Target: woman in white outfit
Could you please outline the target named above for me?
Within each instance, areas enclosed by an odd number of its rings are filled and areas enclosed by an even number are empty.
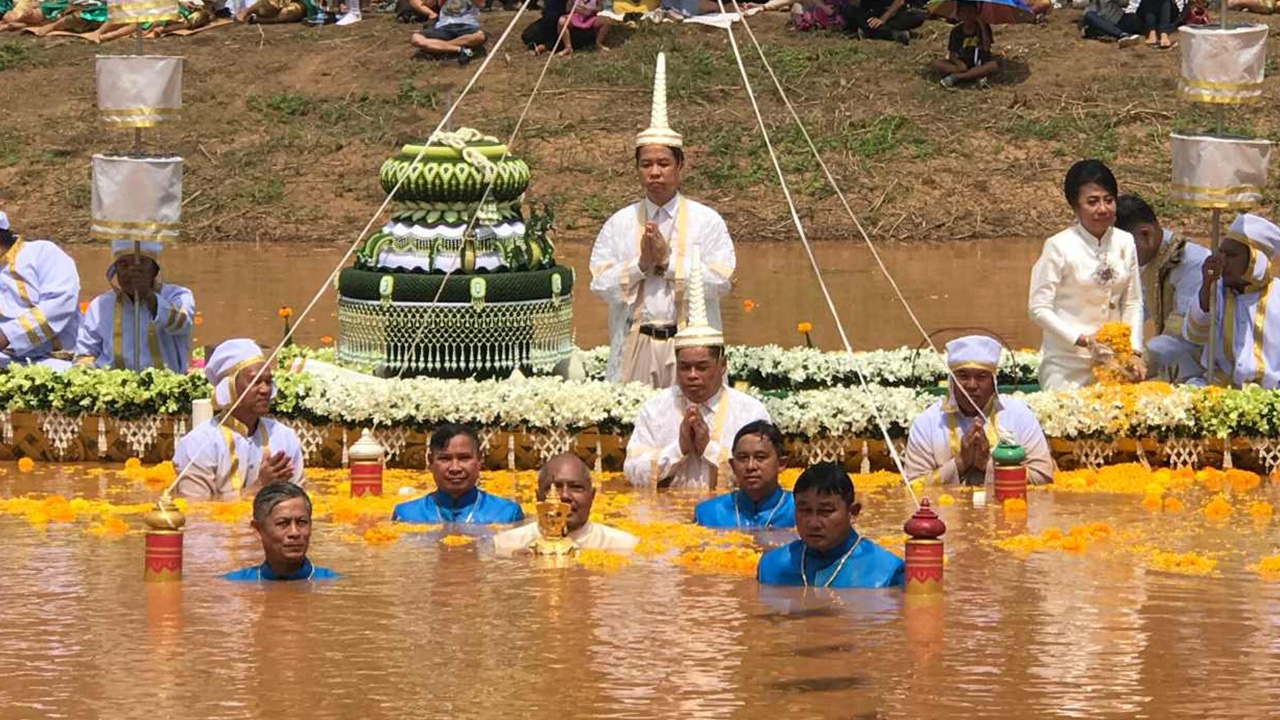
[[[1137,353],[1143,346],[1143,311],[1140,276],[1134,239],[1129,233],[1114,227],[1118,188],[1113,173],[1099,160],[1082,160],[1071,166],[1064,182],[1064,193],[1076,216],[1077,223],[1047,240],[1032,271],[1028,308],[1031,319],[1042,329],[1042,360],[1038,377],[1042,389],[1055,390],[1092,384],[1094,358],[1102,351],[1093,338],[1103,323],[1121,321],[1131,327],[1131,341]]]

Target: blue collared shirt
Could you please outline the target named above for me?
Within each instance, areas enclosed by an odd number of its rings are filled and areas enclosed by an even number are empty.
[[[436,491],[422,497],[396,505],[391,521],[419,524],[432,523],[475,523],[480,524],[521,522],[525,517],[519,503],[489,494],[475,487],[455,500],[447,493]]]
[[[867,538],[859,541],[859,535],[852,530],[845,541],[831,550],[821,553],[811,550],[800,540],[767,552],[761,558],[757,567],[757,580],[763,584],[841,588],[878,588],[904,585],[904,564],[902,560]],[[807,583],[802,578],[802,567]]]
[[[699,525],[711,528],[760,528],[767,529],[795,527],[795,510],[793,494],[778,487],[772,494],[757,503],[740,489],[699,503],[695,509],[695,522]]]
[[[261,565],[252,566],[228,573],[223,576],[225,580],[243,582],[310,580],[310,581],[336,579],[341,575],[329,569],[314,566],[309,559],[304,559],[302,566],[295,572],[283,575],[277,573],[264,561]]]

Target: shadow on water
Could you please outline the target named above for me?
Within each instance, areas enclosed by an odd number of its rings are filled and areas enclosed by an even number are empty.
[[[782,624],[788,622],[818,617],[834,617],[840,614],[831,604],[816,607],[783,612],[766,613],[755,615],[754,618],[765,620],[774,625]]]
[[[841,676],[839,677],[800,678],[788,680],[781,680],[771,683],[772,689],[781,692],[799,694],[830,692],[864,688],[870,685],[869,681],[859,676]]]
[[[836,654],[850,653],[854,651],[854,646],[850,644],[831,644],[819,646],[790,649],[784,652],[774,654],[780,656],[794,657],[815,658]]]

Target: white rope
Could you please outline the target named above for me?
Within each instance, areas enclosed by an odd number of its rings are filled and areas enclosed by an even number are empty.
[[[820,288],[834,321],[843,346],[853,361],[854,369],[862,389],[867,390],[869,385],[862,371],[860,361],[854,353],[821,271],[812,250],[769,135],[738,47],[731,23],[727,30],[732,48],[752,107],[790,212],[791,218],[814,271]],[[884,440],[887,449],[910,497],[918,508],[920,503],[906,475],[900,458],[878,409],[873,402],[873,416]],[[717,0],[722,14],[724,10],[723,0]]]
[[[280,352],[301,325],[303,321],[329,289],[335,277],[348,262],[374,225],[386,210],[407,178],[407,174],[402,174],[373,215],[321,285],[314,296],[299,315],[297,320],[271,352],[259,370],[250,381],[250,385],[256,383],[263,373],[272,368]],[[431,143],[431,139],[447,125],[458,107],[477,82],[510,34],[531,0],[524,0],[499,38],[456,99],[448,109],[415,157],[410,166],[420,163]],[[224,426],[242,400],[240,395],[233,392],[233,401],[219,419],[218,427]],[[194,463],[194,459],[181,468],[174,480],[166,489],[163,494],[168,496],[185,476]]]
[[[512,146],[531,108],[535,96],[541,86],[552,61],[556,56],[556,50],[563,41],[569,30],[569,22],[566,21],[561,28],[555,43],[547,51],[547,58],[523,109],[504,146],[503,152],[497,164],[499,167],[508,157]],[[427,307],[427,314],[419,325],[412,340],[409,344],[410,351],[418,344],[427,327],[431,309],[439,305],[439,300],[449,280],[456,268],[451,268],[446,273],[432,301]],[[490,196],[493,185],[497,178],[496,173],[485,187],[483,195],[477,205],[477,209],[485,203]],[[478,212],[472,214],[462,234],[463,239],[473,230],[478,217]],[[407,358],[394,376],[398,379],[402,377],[409,364]],[[582,0],[575,0],[564,17],[570,17]]]
[[[846,212],[854,224],[881,272],[890,285],[894,294],[930,348],[937,354],[942,354],[914,312],[849,203],[845,195],[826,164],[782,86],[736,0],[730,0],[742,19],[742,23],[777,91],[802,134],[806,143],[831,187],[844,207]],[[985,423],[990,422],[982,408],[976,404],[947,365],[946,372],[952,383],[968,401]]]

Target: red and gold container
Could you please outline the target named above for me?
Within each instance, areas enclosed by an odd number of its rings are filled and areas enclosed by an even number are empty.
[[[183,528],[185,524],[185,517],[166,492],[144,518],[147,528],[145,536],[144,571],[144,579],[149,582],[173,582],[182,580],[183,558]]]
[[[359,497],[367,495],[381,495],[383,486],[383,471],[384,449],[372,435],[369,430],[364,429],[360,438],[348,451],[350,486],[351,497]]]
[[[946,531],[945,524],[931,509],[927,498],[923,498],[918,511],[903,525],[903,530],[911,538],[905,542],[905,591],[909,594],[938,594],[943,590],[944,543],[939,539]]]
[[[1027,469],[1025,464],[1026,454],[1023,447],[1009,440],[1001,439],[996,448],[992,451],[994,482],[994,493],[996,502],[1001,503],[1008,499],[1021,499],[1025,501],[1027,497]]]

